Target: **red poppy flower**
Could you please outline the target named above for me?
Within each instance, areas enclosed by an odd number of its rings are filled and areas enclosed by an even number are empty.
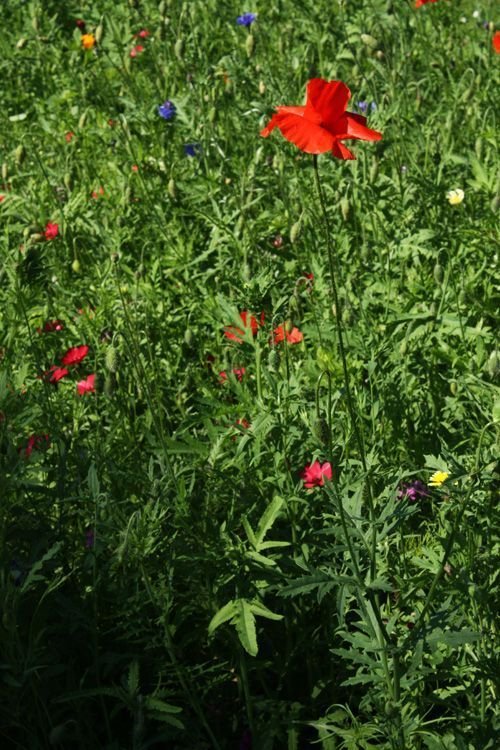
[[[38,435],[32,434],[28,439],[27,445],[24,449],[24,458],[28,458],[31,454],[33,450],[38,450],[43,447],[47,447],[50,441],[49,434],[42,435]]]
[[[48,382],[56,385],[60,380],[69,375],[69,370],[65,369],[67,368],[60,367],[56,365],[52,365],[49,370],[44,372],[42,377]]]
[[[133,35],[135,39],[136,38],[147,38],[150,34],[150,32],[146,29],[141,29],[141,30]]]
[[[59,233],[59,226],[57,223],[47,222],[44,232],[45,239],[48,241],[55,239]]]
[[[294,327],[289,331],[286,330],[286,326],[281,325],[274,329],[274,343],[277,344],[285,340],[285,336],[288,344],[295,344],[300,343],[303,339],[303,335],[297,327]]]
[[[131,166],[131,170],[134,172],[138,172],[139,170],[139,169],[138,165],[134,164]]]
[[[83,361],[87,355],[89,351],[89,346],[85,345],[74,347],[68,349],[61,359],[62,364],[67,365],[74,365],[79,363]]]
[[[135,45],[130,51],[130,57],[133,58],[137,57],[138,55],[144,51],[144,47],[143,46],[139,44],[140,45]]]
[[[6,197],[6,195],[4,194],[0,194],[0,203],[3,202]]]
[[[246,371],[245,368],[236,368],[231,371],[234,376],[241,382]],[[221,371],[219,374],[220,381],[223,383],[228,380],[228,375],[226,371]]]
[[[75,134],[71,131],[69,131],[65,133],[65,139],[69,144],[73,138]]]
[[[244,327],[251,330],[253,336],[256,336],[258,331],[259,325],[264,325],[265,316],[264,312],[261,313],[260,318],[260,322],[252,315],[245,311],[241,311],[240,316]],[[227,326],[224,330],[224,334],[228,339],[236,341],[238,343],[242,343],[244,337],[246,332],[243,330],[235,326]]]
[[[97,190],[93,191],[91,195],[92,199],[98,199],[98,198],[103,196],[104,194],[104,188],[101,186],[99,186]]]
[[[86,393],[91,393],[95,392],[95,374],[90,374],[87,378],[82,380],[77,383],[77,392],[79,395],[83,395]]]
[[[351,95],[349,88],[341,81],[330,81],[316,78],[309,81],[307,85],[307,101],[305,106],[280,106],[268,125],[260,132],[261,136],[267,137],[277,126],[284,137],[306,153],[317,154],[331,151],[334,156],[341,159],[355,159],[354,155],[343,145],[342,140],[357,139],[372,141],[379,141],[382,137],[381,133],[366,127],[366,118],[362,115],[346,112],[346,107]]]
[[[494,51],[498,54],[500,54],[500,31],[496,31],[492,39],[492,44]]]
[[[311,488],[317,486],[323,486],[326,480],[330,481],[332,478],[332,468],[329,462],[322,464],[317,460],[311,464],[306,465],[300,475],[304,482],[304,486],[307,488]]]
[[[437,2],[437,0],[416,0],[415,4],[415,8],[418,8],[425,4]]]

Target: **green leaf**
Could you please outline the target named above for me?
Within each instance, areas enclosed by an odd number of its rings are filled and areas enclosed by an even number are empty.
[[[247,535],[247,537],[251,545],[256,549],[257,547],[257,541],[254,533],[246,517],[243,515],[242,522],[243,526]]]
[[[259,616],[276,621],[283,619],[283,615],[276,614],[270,610],[258,600],[253,600],[250,604],[252,612],[257,616]]]
[[[251,605],[246,599],[239,599],[237,602],[237,613],[235,621],[236,629],[241,643],[244,649],[252,656],[256,656],[258,652],[258,648],[256,636],[255,618],[252,609]]]
[[[284,502],[283,497],[275,496],[264,512],[258,524],[256,535],[257,549],[259,549],[260,545],[263,541],[265,536],[277,518]]]
[[[215,614],[210,622],[208,628],[208,632],[210,636],[221,624],[228,621],[232,619],[236,614],[238,610],[238,600],[232,600],[225,605]]]

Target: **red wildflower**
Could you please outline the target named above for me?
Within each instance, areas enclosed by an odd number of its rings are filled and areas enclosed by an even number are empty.
[[[0,194],[0,203],[3,202],[6,197],[6,195],[4,194]]]
[[[137,57],[137,55],[141,54],[144,50],[143,46],[139,44],[140,45],[135,45],[130,51],[130,57],[133,58]]]
[[[55,239],[59,233],[59,225],[56,223],[47,222],[44,232],[45,240],[48,241]]]
[[[113,127],[117,125],[116,120],[109,118],[107,122],[110,127]]]
[[[24,458],[28,458],[31,454],[33,450],[38,450],[43,447],[45,442],[45,447],[47,447],[50,441],[49,434],[42,435],[38,435],[32,434],[28,439],[27,445],[24,449]]]
[[[65,369],[67,368],[60,367],[56,365],[52,365],[49,370],[43,373],[43,377],[46,381],[55,385],[62,379],[68,375],[69,375],[69,370]]]
[[[44,324],[43,328],[38,327],[37,331],[39,334],[60,331],[64,329],[64,325],[62,321],[58,320],[51,320],[53,321],[48,321]]]
[[[303,339],[303,335],[297,327],[293,327],[290,332],[286,330],[286,326],[281,325],[274,329],[274,343],[277,344],[285,340],[285,336],[288,344],[295,344],[300,343]]]
[[[66,142],[70,143],[74,136],[75,135],[74,132],[70,131],[69,131],[65,133],[65,138]]]
[[[141,30],[133,35],[135,39],[136,38],[142,38],[142,39],[146,38],[150,36],[150,34],[149,30],[145,29],[141,29]]]
[[[323,486],[326,480],[330,481],[332,478],[332,468],[329,462],[322,464],[317,460],[311,464],[306,465],[300,475],[304,482],[304,486],[307,488],[311,488],[317,486]]]
[[[307,101],[305,106],[280,106],[268,125],[261,131],[260,135],[267,138],[274,128],[278,127],[284,137],[306,153],[317,154],[331,151],[334,156],[341,159],[355,159],[354,155],[343,145],[342,140],[357,139],[372,141],[379,141],[382,137],[381,133],[366,127],[366,118],[362,115],[346,112],[346,107],[351,95],[349,88],[341,81],[329,81],[316,78],[309,81],[307,85]]]
[[[240,317],[246,330],[250,329],[253,336],[256,336],[258,331],[259,326],[264,324],[265,315],[263,311],[260,316],[260,322],[252,315],[245,311],[241,311]],[[238,343],[242,343],[246,331],[234,326],[227,326],[224,330],[224,334],[228,339],[236,341]]]
[[[500,54],[500,31],[496,31],[492,39],[492,44],[494,51],[498,54]]]
[[[415,8],[418,8],[428,3],[432,2],[433,3],[438,1],[436,0],[416,0],[415,4]]]
[[[87,378],[82,380],[77,383],[77,392],[79,395],[83,395],[86,393],[91,393],[95,392],[95,374],[90,374]]]
[[[92,199],[98,199],[98,198],[103,196],[104,194],[104,188],[101,186],[99,186],[97,190],[93,191],[91,195]]]
[[[134,172],[138,172],[139,170],[139,169],[138,165],[134,164],[131,166],[131,170]]]
[[[231,371],[234,376],[241,382],[243,377],[246,372],[245,368],[236,368]],[[226,371],[221,371],[219,374],[220,381],[223,383],[228,380],[228,375]]]
[[[87,355],[89,351],[89,346],[85,345],[80,345],[82,346],[73,347],[67,350],[61,359],[62,364],[67,365],[73,365],[78,364],[83,361]]]
[[[244,429],[246,429],[250,428],[250,424],[246,418],[240,418],[236,420],[235,425],[236,427],[240,427]]]

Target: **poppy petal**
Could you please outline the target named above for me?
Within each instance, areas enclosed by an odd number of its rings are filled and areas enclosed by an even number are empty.
[[[352,138],[370,141],[378,141],[382,139],[382,134],[379,132],[369,128],[366,125],[366,119],[364,116],[352,113],[346,113],[346,117],[347,125],[346,129],[348,138]]]
[[[281,106],[277,108],[277,113],[273,115],[272,119],[270,121],[267,126],[260,131],[260,135],[267,138],[275,127],[279,127],[280,115],[284,113],[291,113],[299,116],[303,116],[305,111],[305,107],[299,106]]]
[[[309,117],[309,111],[312,109],[321,115],[322,123],[326,126],[333,126],[344,113],[351,94],[349,88],[343,83],[339,81],[326,81],[322,79],[316,78],[309,81],[307,87],[307,95],[306,116]]]
[[[307,153],[318,154],[326,152],[332,149],[335,140],[333,134],[316,124],[307,119],[302,115],[298,115],[280,108],[267,127],[261,133],[265,138],[273,128],[278,127],[285,138],[296,145],[298,148]]]
[[[356,158],[354,155],[344,144],[337,140],[335,140],[332,148],[332,152],[335,157],[345,160],[355,160]]]

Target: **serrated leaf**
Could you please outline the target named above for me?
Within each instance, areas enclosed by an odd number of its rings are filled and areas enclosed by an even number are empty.
[[[242,523],[248,539],[251,545],[255,548],[257,548],[257,541],[254,533],[246,517],[243,515]]]
[[[237,602],[237,613],[234,621],[240,642],[249,655],[256,656],[258,652],[258,647],[256,635],[255,618],[250,603],[246,600],[240,598]]]
[[[265,536],[272,526],[278,516],[284,502],[283,497],[275,496],[264,512],[259,522],[256,533],[257,550],[259,546],[263,541]]]
[[[210,636],[221,624],[228,621],[232,619],[236,614],[238,610],[238,604],[237,600],[232,600],[225,605],[215,614],[210,622],[208,628],[208,632]]]
[[[145,700],[146,707],[162,712],[172,714],[177,714],[182,712],[182,708],[168,703],[160,699],[153,696],[148,696]]]
[[[265,618],[276,621],[283,619],[283,615],[276,614],[270,610],[258,600],[253,600],[250,604],[253,613],[257,616],[265,617]]]

